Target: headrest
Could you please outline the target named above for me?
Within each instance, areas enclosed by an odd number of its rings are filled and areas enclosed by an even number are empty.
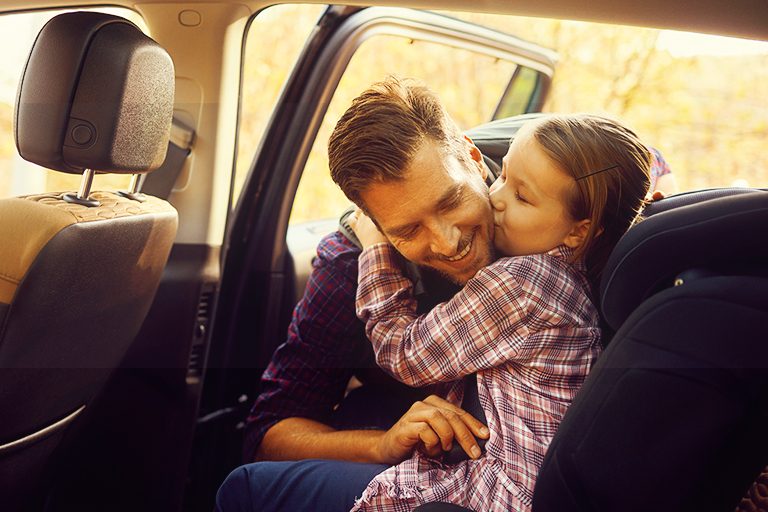
[[[26,160],[51,169],[80,174],[86,169],[117,173],[141,173],[156,169],[162,164],[167,148],[173,110],[174,70],[172,60],[165,50],[125,19],[101,13],[75,12],[56,16],[43,27],[34,44],[20,82],[15,111],[15,137],[19,153]]]
[[[483,155],[490,158],[499,166],[501,166],[502,160],[509,149],[511,140],[525,123],[531,120],[545,116],[547,114],[535,113],[514,116],[493,121],[470,129],[464,133],[471,138],[474,143],[480,150]]]
[[[619,241],[606,264],[601,281],[600,308],[606,321],[616,331],[624,321],[645,299],[663,289],[673,286],[677,276],[688,270],[705,271],[731,275],[738,274],[752,274],[755,270],[768,267],[768,238],[763,235],[768,222],[768,191],[731,188],[724,197],[721,189],[669,197],[647,208],[658,211],[630,229]],[[666,202],[678,206],[671,209],[663,207]]]

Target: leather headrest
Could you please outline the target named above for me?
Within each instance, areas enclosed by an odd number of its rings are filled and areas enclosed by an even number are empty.
[[[632,228],[621,238],[607,262],[601,281],[600,307],[605,319],[613,329],[617,330],[628,316],[647,298],[665,288],[673,286],[675,278],[686,270],[697,270],[726,274],[751,274],[768,266],[768,241],[763,232],[768,223],[768,191],[741,189],[743,193],[722,197],[721,191],[715,190],[668,198],[658,203],[656,210],[664,210],[664,202],[677,203],[677,207],[653,214]]]
[[[503,158],[509,150],[510,143],[521,127],[529,121],[547,116],[546,114],[536,113],[524,114],[500,119],[483,124],[470,129],[464,133],[471,138],[474,143],[480,150],[482,154],[490,158],[500,166]]]
[[[79,174],[85,169],[117,173],[142,173],[157,169],[165,159],[173,112],[174,70],[172,60],[165,50],[125,19],[101,13],[75,12],[56,16],[43,27],[34,44],[21,78],[16,104],[14,129],[18,151],[24,159],[50,169]]]

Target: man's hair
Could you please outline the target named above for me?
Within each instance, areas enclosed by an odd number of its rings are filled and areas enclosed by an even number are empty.
[[[425,140],[429,139],[441,145],[462,161],[468,159],[463,142],[462,135],[436,95],[424,85],[416,80],[389,77],[383,81],[375,84],[356,98],[338,122],[329,140],[329,165],[332,178],[350,200],[365,210],[361,195],[371,184],[401,180],[413,157]]]
[[[549,117],[534,127],[533,136],[548,156],[556,162],[561,169],[574,178],[576,183],[568,199],[569,212],[574,220],[590,219],[591,223],[584,241],[574,253],[573,258],[584,257],[589,278],[594,290],[598,290],[600,276],[612,250],[620,238],[634,222],[642,209],[650,183],[649,176],[652,156],[649,150],[632,131],[611,119],[595,115],[582,114]]]

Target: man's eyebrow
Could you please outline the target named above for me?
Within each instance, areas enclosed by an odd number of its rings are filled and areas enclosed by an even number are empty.
[[[466,186],[462,183],[455,186],[447,191],[438,201],[436,205],[438,211],[448,210],[458,205],[460,199],[463,194]]]

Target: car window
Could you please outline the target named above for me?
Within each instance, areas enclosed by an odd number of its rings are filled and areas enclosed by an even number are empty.
[[[310,153],[300,181],[291,213],[290,224],[335,217],[350,203],[330,178],[328,167],[327,148],[328,139],[338,119],[356,96],[374,82],[382,80],[389,75],[420,78],[437,92],[460,127],[464,129],[491,120],[511,79],[518,68],[517,64],[494,57],[442,44],[389,35],[376,35],[362,43],[353,56],[336,89]],[[517,108],[524,108],[518,100]]]
[[[53,17],[67,11],[57,10],[8,14],[0,16],[0,45],[3,49],[3,64],[0,68],[0,197],[10,197],[34,193],[77,190],[80,182],[80,176],[47,170],[24,160],[18,155],[13,134],[13,114],[19,80],[33,43],[40,29]],[[105,174],[96,176],[94,183],[94,190],[115,190],[128,188],[130,176]],[[97,9],[78,9],[109,13],[126,18],[133,22],[146,33],[147,29],[141,17],[134,11],[122,8],[101,8]]]
[[[452,13],[455,17],[508,32],[557,51],[559,58],[550,92],[543,110],[549,112],[595,112],[617,117],[634,129],[647,143],[659,149],[668,163],[680,192],[705,188],[739,186],[768,187],[768,154],[765,150],[765,142],[768,137],[768,43],[692,33],[594,23],[472,13]]]
[[[554,50],[559,55],[555,75],[542,110],[546,112],[593,112],[616,117],[632,127],[649,145],[659,149],[672,170],[675,184],[670,193],[713,187],[745,186],[768,187],[768,153],[764,151],[768,122],[768,44],[712,36],[616,25],[464,12],[440,12],[446,15],[498,30]],[[440,95],[462,129],[524,111],[536,86],[537,75],[530,69],[465,50],[386,34],[367,39],[357,50],[336,89],[304,169],[292,208],[290,224],[335,217],[349,203],[330,179],[327,166],[327,139],[336,121],[352,99],[370,84],[392,74],[421,78]],[[248,57],[243,89],[243,109],[236,188],[245,176],[281,86],[277,83],[264,90],[264,78],[253,79],[260,73],[286,77],[322,7],[285,5],[267,9],[283,9],[284,14],[261,29],[291,36],[271,40],[281,45],[292,39],[292,53],[277,63],[269,62],[278,52],[255,43],[266,56]],[[251,118],[246,114],[245,101],[262,101]]]
[[[258,13],[249,26],[245,41],[238,141],[238,147],[232,191],[233,205],[236,203],[256,151],[278,99],[282,88],[293,68],[306,40],[327,6],[323,5],[283,4],[267,8]]]

